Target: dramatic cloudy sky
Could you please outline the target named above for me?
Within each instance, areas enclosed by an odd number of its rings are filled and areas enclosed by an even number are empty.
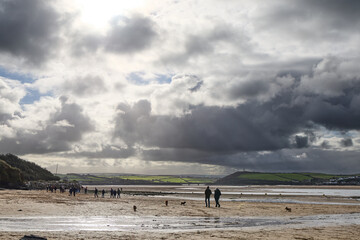
[[[360,173],[360,0],[221,0],[134,0],[130,1],[104,0],[58,0],[54,1],[28,0],[0,0],[0,153],[14,153],[53,171],[58,163],[60,172],[119,172],[161,174],[191,173],[206,174],[223,174],[241,170],[294,172],[303,171],[346,173]]]

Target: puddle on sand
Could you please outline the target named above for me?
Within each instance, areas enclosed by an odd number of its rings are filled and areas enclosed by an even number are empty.
[[[21,231],[189,231],[209,229],[249,228],[254,227],[258,228],[287,226],[285,227],[312,226],[340,225],[349,224],[360,224],[360,213],[355,214],[318,215],[303,217],[295,217],[291,218],[285,217],[223,217],[219,218],[213,217],[176,217],[134,216],[118,216],[76,217],[65,216],[53,217],[0,217],[0,231],[14,232]]]

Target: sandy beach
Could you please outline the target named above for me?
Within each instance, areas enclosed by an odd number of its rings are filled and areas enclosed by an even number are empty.
[[[152,196],[127,194],[122,194],[120,199],[110,198],[108,194],[103,198],[94,198],[92,192],[86,195],[82,193],[72,197],[67,193],[53,193],[44,191],[6,190],[0,190],[0,239],[19,239],[23,236],[32,234],[50,239],[225,239],[357,239],[360,234],[360,201],[353,197],[329,196],[310,196],[258,194],[257,187],[253,189],[256,194],[240,195],[230,188],[223,188],[228,194],[223,194],[221,200],[221,208],[215,208],[213,199],[211,208],[205,208],[201,192],[203,187],[185,188],[167,186],[161,187],[135,187],[131,189],[125,186],[123,191],[134,192],[155,192]],[[352,187],[351,190],[360,190],[360,187]],[[133,211],[133,206],[137,206],[137,212]],[[285,210],[285,207],[291,208],[291,212]],[[167,199],[168,206],[164,205]],[[186,201],[185,205],[179,204]]]

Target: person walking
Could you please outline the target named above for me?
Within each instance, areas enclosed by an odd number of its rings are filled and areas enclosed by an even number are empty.
[[[105,194],[105,190],[103,188],[102,193],[102,198],[104,198]]]
[[[210,196],[212,193],[212,192],[209,187],[208,185],[205,191],[205,201],[206,207],[209,207],[210,209]]]
[[[121,192],[119,187],[117,190],[117,198],[120,198],[120,194]]]
[[[217,187],[216,190],[214,192],[214,198],[216,203],[216,207],[220,207],[219,200],[221,193],[221,192]]]
[[[95,188],[94,193],[94,197],[97,198],[98,198],[98,190],[99,189]]]

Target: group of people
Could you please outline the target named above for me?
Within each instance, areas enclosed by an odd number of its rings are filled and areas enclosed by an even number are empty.
[[[122,191],[122,187],[121,190],[119,187],[116,191],[116,189],[112,189],[111,187],[110,194],[110,198],[120,198],[120,195]],[[98,196],[99,191],[96,187],[94,190],[94,197],[97,198]],[[102,197],[103,198],[105,197],[105,193],[106,193],[104,189],[101,191]]]
[[[46,186],[46,190],[47,192],[51,191],[49,192],[55,192],[56,194],[57,189],[58,189],[56,185],[48,185]],[[66,188],[64,186],[60,186],[59,189],[60,193],[64,193]]]
[[[206,207],[209,207],[210,209],[210,197],[212,194],[212,192],[209,186],[208,186],[205,191],[205,201]],[[219,201],[221,194],[221,192],[217,187],[214,192],[214,198],[216,203],[216,207],[220,207]]]
[[[205,191],[205,206],[210,208],[210,196],[212,195],[212,191],[208,185]],[[111,188],[110,193],[110,198],[120,198],[120,195],[122,191],[122,188],[115,189]],[[214,192],[214,197],[216,205],[215,207],[220,207],[219,201],[221,194],[221,192],[217,187]],[[76,187],[72,186],[69,189],[69,193],[70,197],[71,195],[75,196],[76,192],[80,192],[80,190],[75,188]],[[48,185],[46,188],[47,191],[55,192],[56,194],[57,187],[55,186]],[[96,187],[94,190],[94,197],[97,198],[99,193],[99,191]],[[61,186],[59,187],[61,193],[65,192],[65,188]],[[105,191],[104,188],[101,192],[103,199],[105,196]],[[87,186],[84,190],[84,193],[87,194],[88,188],[87,190]]]

